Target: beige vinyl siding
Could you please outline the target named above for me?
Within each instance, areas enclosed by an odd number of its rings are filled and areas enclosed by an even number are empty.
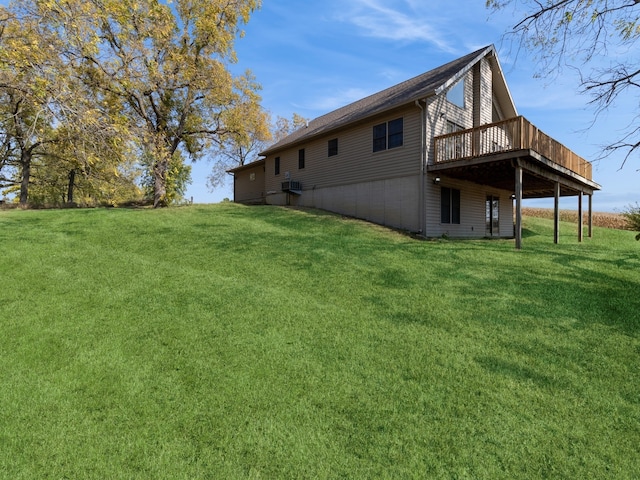
[[[303,191],[342,185],[348,185],[384,179],[397,178],[419,173],[420,169],[421,122],[420,109],[415,105],[378,117],[360,125],[321,137],[305,144],[301,144],[269,156],[266,160],[266,192],[280,192],[281,182],[285,181],[285,173],[289,172],[292,181],[301,181]],[[373,153],[373,126],[382,123],[403,117],[403,146]],[[338,155],[328,157],[328,140],[338,138]],[[298,169],[298,152],[301,147],[305,149],[305,169]],[[280,175],[274,175],[275,157],[280,157]]]
[[[512,192],[493,188],[486,186],[441,176],[441,181],[439,185],[435,185],[431,182],[427,182],[426,203],[426,236],[431,237],[449,236],[455,238],[482,238],[486,236],[485,204],[487,195],[492,195],[500,198],[500,237],[513,237],[513,205],[510,197]],[[460,216],[461,220],[460,224],[441,224],[441,187],[454,188],[460,190],[460,201],[461,207]]]
[[[270,154],[266,159],[265,191],[267,204],[287,204],[314,207],[364,219],[380,224],[415,231],[420,230],[421,133],[423,110],[411,104],[352,126]],[[432,183],[430,175],[425,181],[425,196],[426,236],[485,237],[485,203],[487,194],[500,197],[500,236],[513,236],[513,218],[509,192],[498,191],[468,182],[450,180],[440,184],[461,190],[461,225],[440,225],[440,187]],[[447,122],[452,122],[466,129],[474,127],[474,111],[476,122],[490,123],[492,116],[492,73],[490,63],[484,58],[479,66],[466,72],[464,80],[464,108],[448,102],[445,90],[421,103],[424,109],[427,162],[433,162],[433,137],[447,133]],[[373,126],[403,117],[403,146],[373,153]],[[282,193],[281,184],[288,179],[302,183],[302,195]],[[328,157],[328,141],[338,138],[338,155]],[[305,148],[305,169],[298,169],[298,151]],[[274,175],[275,157],[280,157],[280,175]],[[474,91],[481,94],[474,107]]]
[[[264,165],[261,165],[234,173],[234,202],[241,203],[264,203],[265,193],[264,189],[265,183],[265,176]]]
[[[470,70],[465,77],[465,108],[461,108],[447,101],[445,91],[429,100],[427,110],[426,134],[427,142],[427,163],[433,163],[433,138],[447,133],[447,121],[453,122],[466,129],[474,126],[474,70],[480,73],[480,79],[475,84],[476,88],[481,94],[479,101],[479,121],[483,124],[492,123],[492,72],[490,62],[482,58],[479,68]]]
[[[493,73],[489,59],[483,58],[480,63],[480,70],[481,74],[480,85],[480,125],[488,124],[493,122]]]

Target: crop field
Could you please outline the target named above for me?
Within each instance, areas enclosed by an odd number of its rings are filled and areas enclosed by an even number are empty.
[[[597,212],[593,212],[592,217],[594,226],[613,229],[627,229],[627,223],[623,215],[617,213]],[[549,219],[553,220],[554,214],[553,209],[524,207],[523,210],[523,215],[533,217]],[[578,214],[577,210],[560,210],[560,217],[561,221],[577,224],[578,220]],[[584,221],[586,225],[587,215],[585,211],[584,216]]]

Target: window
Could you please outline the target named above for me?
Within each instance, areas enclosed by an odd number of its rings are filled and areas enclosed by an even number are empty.
[[[460,190],[445,187],[441,187],[441,223],[446,224],[460,224]]]
[[[447,133],[453,133],[458,132],[464,130],[464,127],[456,123],[449,120],[447,120]]]
[[[338,155],[338,140],[337,138],[335,139],[329,140],[328,145],[328,156],[334,156]]]
[[[400,118],[389,122],[388,132],[388,147],[389,149],[401,146],[403,145],[403,120],[404,119]]]
[[[464,95],[465,85],[464,78],[458,82],[448,91],[446,95],[446,99],[453,104],[461,108],[465,108]]]
[[[274,173],[275,175],[279,175],[280,173],[280,157],[276,157],[275,160],[275,166]]]
[[[455,136],[447,137],[445,141],[447,159],[453,159],[462,158],[464,151],[464,141],[465,137],[461,135],[457,135]],[[465,129],[464,127],[448,120],[446,126],[448,134],[459,132]]]
[[[256,177],[256,176],[255,172],[251,172],[253,173],[250,173],[249,178],[250,181],[255,181]]]
[[[373,151],[375,152],[398,147],[403,146],[403,118],[399,118],[386,123],[373,126]]]
[[[386,141],[387,134],[386,123],[382,123],[384,124],[377,125],[373,127],[373,151],[375,152],[379,151],[386,150],[387,146]]]
[[[300,169],[304,169],[305,167],[305,151],[304,149],[300,149],[299,151],[298,158],[298,168]]]

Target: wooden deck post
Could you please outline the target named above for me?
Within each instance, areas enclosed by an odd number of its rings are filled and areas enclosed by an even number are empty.
[[[593,194],[588,195],[588,237],[592,239],[593,233],[592,234],[593,227],[593,217],[592,202]]]
[[[515,246],[517,250],[521,250],[522,238],[522,192],[523,194],[522,183],[523,175],[522,168],[518,162],[515,167],[515,173],[516,177],[515,179],[516,213],[515,238]]]
[[[555,181],[554,196],[554,243],[558,245],[559,241],[560,215],[559,210],[560,188],[560,183]]]
[[[581,242],[583,241],[583,193],[581,190],[578,195],[578,241]]]

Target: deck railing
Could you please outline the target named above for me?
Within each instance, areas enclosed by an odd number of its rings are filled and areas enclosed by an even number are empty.
[[[570,170],[580,175],[588,180],[592,180],[592,164],[576,154],[560,143],[545,134],[523,117],[519,116],[511,119],[439,136],[435,138],[435,144],[434,163],[440,163],[474,158],[481,156],[503,152],[531,149],[549,160]]]

